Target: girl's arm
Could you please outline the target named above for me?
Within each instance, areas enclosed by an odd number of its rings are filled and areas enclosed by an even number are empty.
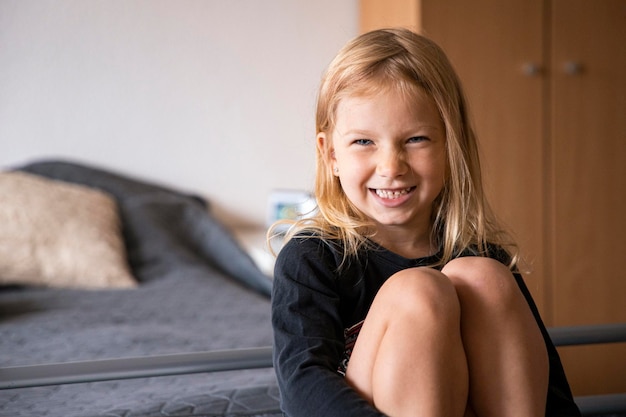
[[[320,415],[331,417],[354,417],[383,416],[349,386],[343,376],[336,372],[344,347],[343,326],[339,311],[340,300],[336,288],[334,270],[336,266],[328,247],[315,238],[301,239],[296,238],[288,243],[281,252],[276,263],[272,300],[272,319],[274,331],[274,363],[281,394],[281,407],[288,417]]]

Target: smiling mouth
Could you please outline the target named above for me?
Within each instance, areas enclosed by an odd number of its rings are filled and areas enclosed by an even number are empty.
[[[387,199],[396,199],[408,194],[416,187],[409,187],[402,189],[372,189],[380,198]]]

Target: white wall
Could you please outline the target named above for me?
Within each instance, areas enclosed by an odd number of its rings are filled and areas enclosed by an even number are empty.
[[[60,157],[87,162],[204,195],[215,203],[219,215],[229,214],[228,222],[264,223],[268,195],[273,188],[311,189],[313,179],[314,159],[314,105],[317,86],[323,70],[340,47],[357,33],[357,0],[0,0],[0,168],[41,158]]]

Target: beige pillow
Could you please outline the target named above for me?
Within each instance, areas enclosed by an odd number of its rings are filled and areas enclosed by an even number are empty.
[[[20,172],[0,172],[0,284],[40,285],[53,287],[100,288],[124,288],[135,287],[136,283],[128,267],[116,202],[106,193],[84,186],[49,179],[36,175]]]

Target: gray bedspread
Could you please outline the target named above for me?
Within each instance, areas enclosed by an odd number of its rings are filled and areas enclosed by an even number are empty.
[[[130,290],[84,290],[12,287],[0,288],[0,367],[252,347],[271,346],[269,293],[271,282],[239,246],[227,229],[212,217],[203,200],[197,197],[99,169],[69,162],[51,161],[31,164],[19,169],[48,177],[87,185],[107,191],[117,199],[123,223],[129,262],[140,286]],[[110,416],[278,416],[278,396],[273,369],[249,370],[17,389],[0,391],[0,416],[58,416],[69,417]]]

